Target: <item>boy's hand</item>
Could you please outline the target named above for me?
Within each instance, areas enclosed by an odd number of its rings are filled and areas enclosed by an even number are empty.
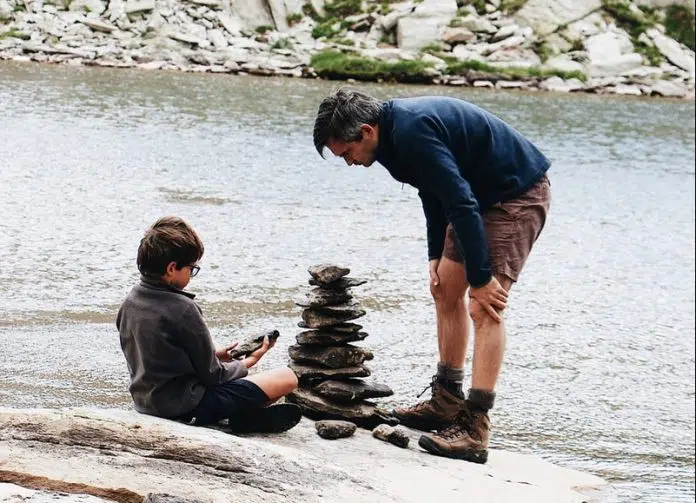
[[[216,355],[219,360],[225,362],[229,362],[233,360],[229,353],[233,349],[238,345],[238,342],[234,342],[229,345],[220,349],[216,350]]]
[[[250,368],[257,363],[261,358],[275,343],[275,340],[272,345],[268,336],[265,336],[263,343],[261,347],[255,351],[249,354],[243,361],[246,367]]]

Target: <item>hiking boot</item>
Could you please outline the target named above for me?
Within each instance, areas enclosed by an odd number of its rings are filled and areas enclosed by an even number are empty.
[[[435,377],[428,387],[433,389],[431,399],[420,402],[413,406],[409,407],[397,408],[392,411],[392,415],[398,419],[402,425],[412,428],[424,431],[438,430],[444,428],[452,423],[465,405],[464,399],[456,396],[441,385]],[[427,388],[420,394],[422,395],[428,388]]]
[[[465,460],[476,463],[486,464],[488,456],[488,446],[491,424],[486,412],[465,407],[452,425],[438,433],[422,435],[419,440],[419,446],[431,453],[440,456]]]
[[[286,403],[282,403],[258,409],[251,410],[229,419],[228,429],[234,433],[280,433],[289,430],[298,424],[302,415],[300,407],[294,404]]]

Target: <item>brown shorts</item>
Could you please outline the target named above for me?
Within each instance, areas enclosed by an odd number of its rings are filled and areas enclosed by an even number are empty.
[[[537,238],[544,227],[551,200],[550,183],[546,175],[518,198],[495,204],[483,211],[482,215],[488,244],[489,256],[493,274],[497,276],[504,275],[516,282]],[[453,228],[450,223],[447,228],[443,253],[444,257],[460,263],[464,262],[456,242],[456,236]]]

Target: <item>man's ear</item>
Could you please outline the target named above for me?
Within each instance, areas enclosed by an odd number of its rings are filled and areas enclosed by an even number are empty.
[[[362,134],[362,138],[365,139],[371,139],[375,136],[376,132],[376,131],[375,127],[368,124],[362,124],[360,128]]]
[[[168,263],[165,272],[165,274],[170,274],[168,275],[174,274],[174,273],[177,269],[177,263],[173,261]]]

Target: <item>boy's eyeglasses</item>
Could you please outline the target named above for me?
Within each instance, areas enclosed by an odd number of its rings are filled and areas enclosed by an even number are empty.
[[[190,268],[190,273],[191,277],[193,277],[197,276],[197,275],[200,270],[200,266],[196,265],[188,265],[184,267],[186,267]]]

